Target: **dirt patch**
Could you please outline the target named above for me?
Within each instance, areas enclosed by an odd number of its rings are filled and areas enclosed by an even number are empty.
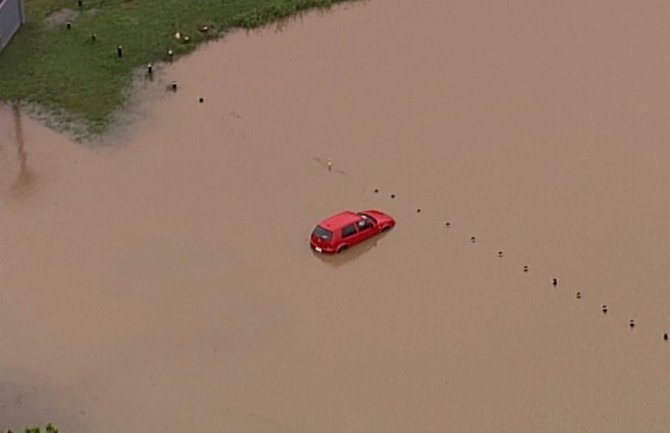
[[[64,8],[55,12],[50,15],[44,20],[46,25],[51,28],[64,25],[68,22],[72,22],[76,20],[80,15],[92,16],[96,15],[98,10],[96,9],[90,9],[83,12],[73,10],[68,8]]]
[[[45,19],[45,23],[49,27],[54,27],[66,24],[69,21],[74,21],[81,13],[68,8],[64,8],[60,10],[53,13],[46,18]]]

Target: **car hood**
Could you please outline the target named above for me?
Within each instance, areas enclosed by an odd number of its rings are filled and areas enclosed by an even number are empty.
[[[390,216],[380,211],[376,210],[365,210],[361,212],[367,214],[377,220],[378,224],[389,223],[395,223],[394,219]]]

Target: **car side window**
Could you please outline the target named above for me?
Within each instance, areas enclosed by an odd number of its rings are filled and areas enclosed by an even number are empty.
[[[359,231],[363,231],[369,229],[374,225],[372,223],[369,219],[365,218],[364,218],[357,222],[358,229]]]
[[[342,229],[342,237],[345,238],[349,237],[357,233],[357,232],[355,224],[351,224],[346,226]]]

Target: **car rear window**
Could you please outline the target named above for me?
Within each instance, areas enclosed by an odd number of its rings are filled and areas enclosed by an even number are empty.
[[[320,226],[317,226],[314,230],[312,234],[313,234],[313,236],[317,237],[325,241],[330,241],[332,238],[332,232]]]

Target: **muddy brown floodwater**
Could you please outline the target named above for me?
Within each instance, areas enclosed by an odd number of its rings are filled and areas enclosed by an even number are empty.
[[[0,108],[0,430],[51,421],[67,432],[399,432],[551,432],[670,432],[670,344],[661,337],[670,330],[670,28],[666,2],[653,0],[561,1],[385,0],[338,7],[327,13],[310,13],[279,31],[237,32],[158,72],[157,81],[147,84],[127,126],[103,145],[78,145],[7,106]],[[337,210],[371,208],[386,210],[398,219],[396,230],[336,258],[314,256],[305,242],[315,222]],[[174,79],[180,86],[176,93],[163,90]]]

